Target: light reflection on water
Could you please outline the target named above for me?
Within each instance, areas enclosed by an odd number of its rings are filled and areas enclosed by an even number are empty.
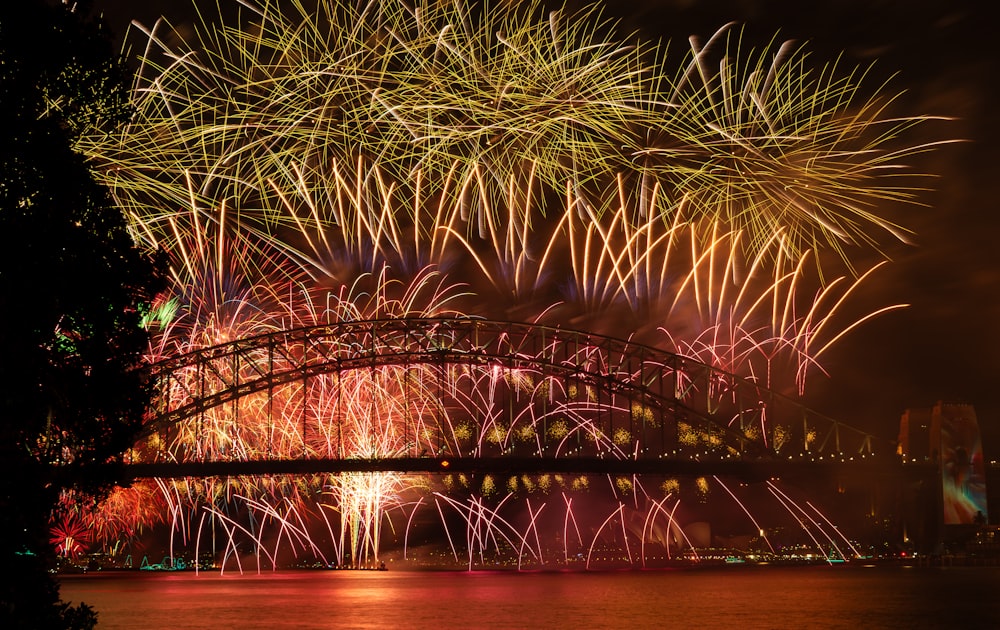
[[[1000,628],[1000,568],[817,567],[730,567],[706,570],[584,573],[300,571],[255,575],[107,573],[62,577],[62,599],[92,604],[99,613],[99,628],[314,628],[406,628],[443,630],[447,628],[625,628],[682,627],[699,629],[720,627],[755,628]]]

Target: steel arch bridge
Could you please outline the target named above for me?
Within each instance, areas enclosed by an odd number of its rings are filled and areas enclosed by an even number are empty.
[[[506,467],[531,461],[537,469],[572,470],[575,462],[629,463],[634,469],[654,469],[660,463],[748,461],[769,462],[825,460],[872,454],[872,437],[822,415],[753,382],[674,353],[602,335],[545,326],[467,318],[414,318],[346,322],[278,331],[202,349],[156,363],[150,369],[156,393],[141,445],[130,456],[141,465],[202,465],[201,471],[254,470],[259,472],[303,470],[301,462],[323,462],[322,470],[422,470],[450,462],[492,462]]]

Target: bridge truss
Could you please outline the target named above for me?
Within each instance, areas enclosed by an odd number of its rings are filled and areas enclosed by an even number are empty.
[[[634,461],[649,469],[653,462],[772,461],[829,459],[872,454],[872,437],[812,411],[753,382],[672,353],[615,338],[559,328],[467,318],[395,319],[338,323],[275,332],[206,348],[155,364],[151,371],[157,393],[142,445],[131,454],[134,462],[184,463],[329,461],[331,470],[351,469],[351,461],[412,462],[427,458],[467,461]]]

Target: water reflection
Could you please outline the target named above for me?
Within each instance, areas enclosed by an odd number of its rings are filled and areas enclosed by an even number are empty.
[[[101,629],[159,626],[174,628],[416,628],[565,628],[728,627],[926,628],[952,627],[960,620],[964,628],[1000,627],[1000,604],[993,595],[1000,589],[1000,568],[978,568],[822,567],[735,567],[690,571],[641,571],[570,573],[462,572],[287,572],[247,575],[105,573],[63,577],[63,599],[88,602],[98,609]]]

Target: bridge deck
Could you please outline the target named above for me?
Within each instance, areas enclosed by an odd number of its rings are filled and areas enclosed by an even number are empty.
[[[742,460],[705,461],[668,459],[654,460],[619,460],[587,457],[571,458],[418,458],[348,459],[321,459],[127,464],[124,471],[129,478],[172,478],[220,476],[344,473],[359,472],[522,474],[580,474],[713,476],[718,475],[755,480],[789,476],[837,474],[847,472],[854,474],[872,474],[891,473],[903,467],[895,457],[885,461],[866,459],[818,461]]]

